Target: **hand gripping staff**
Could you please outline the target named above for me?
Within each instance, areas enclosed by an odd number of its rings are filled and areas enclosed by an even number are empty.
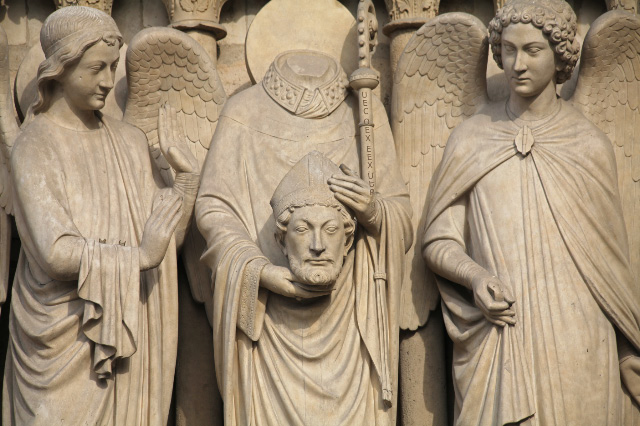
[[[372,0],[359,0],[357,14],[358,50],[359,54],[359,68],[349,76],[350,87],[358,92],[361,176],[368,185],[370,193],[374,197],[376,180],[374,138],[373,107],[372,90],[379,85],[379,74],[371,68],[371,56],[377,44],[377,35],[378,25]],[[391,406],[393,399],[393,390],[390,378],[389,359],[389,332],[386,291],[386,274],[383,269],[385,255],[384,250],[384,241],[379,246],[383,249],[378,251],[378,244],[374,237],[367,235],[366,240],[367,246],[373,261],[376,299],[376,313],[379,326],[378,335],[378,346],[380,350],[376,367],[381,382],[383,398],[387,406]],[[384,230],[380,239],[386,238]]]

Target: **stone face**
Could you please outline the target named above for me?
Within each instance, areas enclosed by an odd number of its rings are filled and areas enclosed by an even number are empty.
[[[26,116],[29,107],[37,98],[36,78],[38,67],[44,60],[45,56],[40,45],[37,44],[30,48],[20,64],[16,77],[15,86],[15,90],[18,106],[23,117]],[[122,119],[127,96],[126,75],[124,60],[117,66],[114,88],[107,96],[103,110],[104,113],[114,118]],[[127,47],[124,43],[120,50],[121,58],[126,55]]]
[[[626,230],[624,213],[634,208],[636,200],[622,198],[618,189],[634,186],[624,163],[617,165],[613,147],[627,144],[625,133],[613,133],[602,116],[609,109],[622,117],[634,110],[636,105],[617,98],[616,89],[601,90],[599,102],[593,95],[594,84],[624,80],[632,92],[640,87],[637,77],[616,75],[612,64],[636,65],[637,57],[623,53],[640,45],[638,17],[624,12],[611,12],[599,18],[585,37],[580,74],[572,105],[558,98],[556,85],[569,79],[580,54],[580,45],[575,40],[577,21],[568,3],[551,0],[534,3],[518,0],[506,4],[489,26],[489,37],[494,57],[506,77],[510,95],[506,101],[490,102],[484,84],[474,98],[473,107],[456,114],[454,103],[447,107],[445,94],[462,89],[461,100],[475,93],[461,86],[440,85],[443,97],[431,92],[431,99],[440,99],[439,111],[454,115],[474,114],[451,131],[439,166],[431,183],[421,235],[426,263],[436,275],[447,331],[453,342],[453,379],[456,391],[454,424],[625,424],[638,416],[640,330],[638,326],[640,293],[633,273],[635,229]],[[405,63],[416,62],[421,55],[426,70],[431,48],[455,51],[458,39],[477,34],[467,45],[479,46],[486,55],[485,27],[463,14],[442,15],[428,24],[423,34],[437,34],[412,53],[421,32],[407,45]],[[456,82],[455,72],[465,73],[462,67],[422,75],[424,86],[436,81]],[[408,121],[408,104],[420,105],[420,96],[414,92],[399,100],[399,123]],[[550,42],[540,28],[560,28]],[[398,68],[406,72],[404,84],[410,84],[411,68],[404,68],[402,57]],[[636,122],[620,120],[619,125],[634,133]],[[467,69],[482,76],[484,66]],[[456,27],[455,35],[446,29]],[[588,330],[579,324],[590,323]]]
[[[169,416],[177,345],[177,291],[176,248],[183,244],[198,187],[199,165],[186,146],[184,134],[176,124],[175,109],[161,108],[158,118],[161,151],[177,175],[172,186],[165,188],[152,167],[146,136],[133,126],[97,113],[105,105],[107,95],[114,86],[115,68],[119,60],[122,37],[114,21],[103,12],[84,7],[70,7],[54,12],[43,24],[42,48],[47,58],[37,76],[40,95],[21,130],[11,123],[13,108],[5,102],[1,103],[3,146],[10,155],[18,231],[23,243],[14,282],[11,309],[10,346],[4,376],[3,424],[53,424],[68,422],[75,424],[166,424]],[[83,401],[82,410],[69,410],[68,400]],[[3,93],[9,93],[6,65],[3,76]]]
[[[355,100],[345,91],[346,76],[333,58],[313,51],[291,51],[283,54],[276,59],[263,83],[232,96],[225,106],[204,170],[196,218],[209,247],[203,259],[216,273],[214,285],[214,352],[218,377],[224,403],[226,424],[249,424],[251,419],[245,417],[249,388],[235,388],[236,377],[244,377],[253,368],[260,368],[268,384],[251,383],[251,387],[263,403],[256,405],[254,414],[266,419],[285,418],[289,424],[317,422],[329,415],[336,424],[395,424],[397,396],[398,317],[397,292],[401,272],[398,261],[402,258],[409,229],[406,192],[396,167],[390,132],[380,101],[373,102],[377,174],[381,176],[376,197],[371,198],[363,181],[355,177],[359,168]],[[343,266],[339,289],[316,300],[298,302],[295,297],[305,299],[318,294],[297,286],[286,256],[274,235],[278,227],[267,201],[293,166],[313,150],[321,150],[334,164],[345,164],[360,196],[356,196],[342,178],[328,181],[336,198],[353,210],[363,227]],[[296,343],[292,353],[301,350],[302,337],[310,332],[308,373],[296,362],[257,354],[280,345],[273,337],[283,332]],[[354,270],[373,268],[371,254],[380,249],[373,240],[364,240],[364,235],[385,235],[387,287],[384,282],[353,274]],[[332,368],[327,351],[333,352],[333,345],[323,346],[342,335],[347,346],[338,355],[340,364],[352,358],[354,364],[344,370]],[[341,405],[342,398],[351,401],[363,389],[372,389],[374,399],[362,394],[363,401],[371,401],[375,407],[351,412]],[[287,378],[270,403],[265,393],[278,379],[275,372],[279,367]],[[374,304],[377,286],[385,286],[389,294]],[[360,387],[344,386],[348,376],[357,381],[365,380]],[[303,380],[309,382],[308,406],[300,385]],[[299,317],[301,303],[308,309],[310,317]],[[280,202],[272,203],[277,215],[283,211]],[[247,345],[255,346],[255,356],[243,349]],[[333,327],[337,334],[324,337]],[[354,288],[368,289],[354,294]],[[238,356],[238,364],[228,364]],[[349,197],[361,200],[356,205]],[[322,380],[322,371],[330,376]],[[298,200],[301,206],[308,202]]]

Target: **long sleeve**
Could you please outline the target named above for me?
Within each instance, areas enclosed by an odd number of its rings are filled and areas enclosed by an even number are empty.
[[[446,209],[432,224],[424,237],[423,256],[430,270],[442,277],[471,289],[472,280],[479,275],[490,275],[488,271],[476,263],[465,251],[465,240],[464,236],[466,222],[465,218],[466,210],[466,202],[463,198]]]
[[[16,203],[16,223],[23,242],[33,261],[50,277],[57,280],[68,280],[77,279],[80,267],[80,262],[86,242],[74,224],[66,198],[66,188],[62,171],[56,163],[57,155],[44,144],[35,143],[31,140],[21,139],[15,146],[12,157],[12,164]]]

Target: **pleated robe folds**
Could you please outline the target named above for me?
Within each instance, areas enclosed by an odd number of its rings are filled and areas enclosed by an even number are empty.
[[[378,334],[381,326],[376,321],[376,303],[372,264],[361,237],[345,261],[345,269],[334,300],[325,308],[330,309],[340,304],[348,310],[340,320],[338,313],[330,319],[350,325],[344,327],[325,322],[326,330],[315,330],[311,325],[322,318],[322,309],[311,308],[318,316],[303,330],[285,330],[288,323],[280,324],[274,318],[291,319],[291,327],[297,324],[295,302],[258,288],[260,267],[268,262],[282,266],[288,265],[274,237],[276,227],[269,201],[281,179],[303,156],[316,149],[338,165],[344,163],[353,170],[359,170],[357,131],[357,109],[353,98],[349,97],[331,114],[321,119],[309,119],[295,116],[274,102],[259,84],[229,99],[224,108],[202,174],[202,182],[196,208],[197,224],[209,246],[203,258],[214,272],[214,348],[217,378],[224,403],[226,425],[284,424],[373,424],[395,424],[397,381],[399,296],[404,252],[411,243],[410,207],[406,188],[397,167],[393,142],[383,106],[376,100],[374,110],[377,189],[382,197],[384,228],[380,245],[385,247],[382,263],[386,269],[386,298],[390,376],[394,401],[391,407],[384,407],[378,373],[381,349]],[[369,391],[330,395],[330,389],[340,389],[340,384],[326,382],[327,386],[310,389],[306,396],[310,410],[276,401],[269,407],[264,396],[269,392],[273,399],[284,397],[298,387],[294,382],[289,389],[286,381],[296,367],[289,363],[280,371],[272,371],[281,352],[266,360],[264,339],[272,339],[271,354],[283,339],[276,339],[277,333],[285,333],[292,342],[301,342],[296,335],[308,330],[309,344],[317,346],[306,355],[331,353],[322,337],[333,326],[346,331],[343,350],[356,350],[355,357],[341,357],[346,362],[337,364],[325,363],[328,378],[347,366],[350,359],[362,369],[357,384],[371,383]],[[362,401],[355,394],[372,400],[365,417],[334,416],[330,409],[348,414],[343,408],[351,403],[356,411]],[[318,407],[325,407],[326,416],[311,416]],[[318,359],[312,369],[317,372],[321,370],[322,361]],[[355,376],[351,369],[340,381]],[[304,380],[304,368],[297,373],[299,380]],[[281,374],[280,388],[273,385]],[[243,298],[244,289],[254,297]],[[269,389],[257,390],[258,382]],[[366,368],[371,370],[371,378],[367,377]],[[317,383],[309,376],[309,384]]]
[[[623,392],[620,379],[615,329],[619,330],[636,349],[640,349],[640,290],[634,284],[628,260],[627,236],[617,186],[615,159],[610,140],[569,104],[560,101],[560,109],[550,117],[536,122],[511,121],[507,115],[504,103],[490,105],[454,130],[430,189],[427,228],[422,247],[440,240],[451,240],[460,244],[471,258],[510,289],[515,298],[516,325],[502,328],[489,323],[475,305],[472,290],[438,276],[446,328],[454,343],[453,372],[456,395],[455,425],[502,425],[512,422],[540,425],[620,425],[623,421]],[[514,142],[519,131],[525,124],[531,129],[535,141],[529,153],[524,155],[517,151]]]
[[[138,246],[155,197],[164,185],[152,166],[145,135],[133,126],[103,117],[99,130],[84,132],[66,129],[39,115],[27,126],[15,145],[12,161],[16,193],[16,221],[22,244],[12,295],[10,326],[11,336],[4,379],[3,420],[5,425],[163,425],[167,422],[172,390],[177,344],[177,281],[175,243],[172,239],[164,260],[157,268],[140,273]]]

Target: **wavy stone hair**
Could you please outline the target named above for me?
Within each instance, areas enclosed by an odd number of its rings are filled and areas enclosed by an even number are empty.
[[[46,58],[39,66],[37,77],[37,98],[30,108],[28,116],[41,112],[48,107],[52,83],[63,74],[67,67],[77,62],[82,56],[86,50],[100,41],[104,42],[111,46],[115,45],[122,46],[122,37],[115,22],[108,14],[93,8],[81,6],[69,6],[58,10],[50,15],[45,21],[40,33],[40,42]]]
[[[560,84],[568,80],[572,74],[580,55],[580,44],[575,38],[577,27],[577,18],[570,5],[565,0],[512,0],[499,10],[489,24],[489,38],[494,58],[500,68],[503,68],[501,53],[501,38],[502,32],[508,25],[517,23],[530,24],[541,30],[544,35],[549,41],[553,50],[564,66],[556,75],[556,83]]]
[[[311,204],[306,204],[304,205],[294,205],[283,211],[276,219],[276,225],[275,238],[283,247],[288,225],[294,210],[297,208],[303,207]],[[352,245],[356,226],[356,221],[347,208],[340,205],[327,206],[338,210],[343,221],[346,239],[346,246],[349,247]],[[312,204],[314,205],[325,205],[323,204]]]

